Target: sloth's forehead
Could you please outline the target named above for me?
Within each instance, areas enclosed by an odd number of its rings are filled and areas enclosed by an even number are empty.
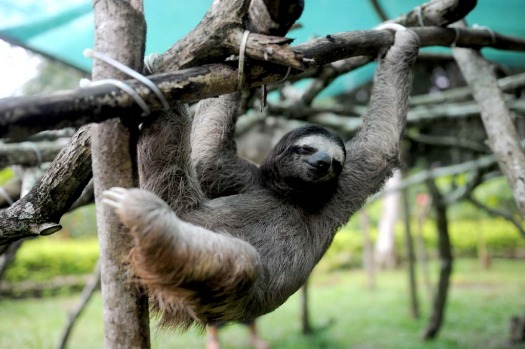
[[[335,141],[321,135],[310,135],[301,138],[295,142],[295,146],[309,146],[314,148],[320,150],[327,152],[332,158],[340,162],[344,161],[344,153],[339,144]]]

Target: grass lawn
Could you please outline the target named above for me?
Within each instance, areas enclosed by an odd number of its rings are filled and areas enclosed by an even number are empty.
[[[494,349],[507,348],[510,315],[522,314],[525,309],[525,260],[494,260],[490,270],[483,270],[476,260],[458,260],[455,265],[445,324],[436,340],[429,342],[421,341],[420,334],[426,324],[429,308],[428,293],[421,286],[419,297],[423,313],[419,320],[410,319],[408,307],[407,274],[403,271],[383,272],[377,276],[377,286],[375,290],[366,289],[366,277],[362,271],[339,271],[326,274],[314,273],[310,289],[310,305],[311,321],[318,331],[312,336],[303,336],[300,332],[299,296],[295,295],[282,307],[259,320],[260,334],[275,348],[291,349],[296,348],[410,349],[414,348],[433,349]],[[65,322],[67,311],[76,301],[76,297],[69,296],[41,299],[15,300],[0,300],[0,348],[31,349],[53,348]],[[96,294],[75,328],[70,343],[70,349],[103,348],[102,312],[100,295]],[[152,329],[153,348],[205,348],[205,335],[190,331],[181,335]],[[221,331],[222,348],[249,348],[247,328],[239,325],[231,325]],[[525,349],[525,344],[511,348]],[[438,272],[434,267],[434,281]]]

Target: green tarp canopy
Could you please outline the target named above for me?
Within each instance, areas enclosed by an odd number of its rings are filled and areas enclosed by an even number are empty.
[[[86,71],[90,71],[92,62],[82,55],[84,48],[93,48],[94,28],[91,0],[0,0],[0,39],[13,43],[54,58]],[[370,29],[377,25],[380,21],[370,2],[365,0],[306,0],[304,12],[299,21],[304,26],[290,33],[289,36],[295,38],[295,43],[301,43],[313,37],[344,31],[366,29]],[[173,1],[175,0],[144,0],[148,29],[146,53],[162,52],[196,26],[211,4],[212,0]],[[525,38],[525,0],[478,0],[478,5],[467,18],[469,25],[477,24],[488,27],[503,34]],[[525,54],[485,49],[483,54],[503,65],[513,67],[525,67]],[[425,2],[421,0],[381,0],[380,4],[390,18],[396,17]],[[371,77],[370,68],[344,78],[344,83],[339,83],[339,88],[352,87]],[[444,48],[434,49],[444,53]]]

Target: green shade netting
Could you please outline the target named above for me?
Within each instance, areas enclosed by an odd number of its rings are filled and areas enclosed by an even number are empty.
[[[90,0],[0,0],[0,38],[62,61],[86,71],[90,71],[92,62],[81,54],[84,49],[93,47],[94,30],[92,4]],[[374,28],[380,21],[368,0],[306,0],[304,12],[299,21],[304,27],[291,32],[289,36],[295,38],[295,43],[301,43],[313,37],[344,31]],[[175,1],[171,0],[145,0],[144,5],[148,29],[146,53],[163,52],[197,25],[200,20],[211,4],[210,0]],[[489,27],[502,34],[525,38],[525,26],[523,18],[525,14],[525,0],[478,0],[478,5],[467,18],[470,25],[477,24]],[[490,59],[509,67],[525,67],[525,53],[521,53],[484,49],[484,54]],[[415,0],[382,0],[381,4],[388,16],[392,18],[407,12],[425,1]],[[368,80],[371,76],[372,66],[347,76],[333,88],[342,89],[349,88]],[[443,48],[431,48],[435,51],[448,52]]]

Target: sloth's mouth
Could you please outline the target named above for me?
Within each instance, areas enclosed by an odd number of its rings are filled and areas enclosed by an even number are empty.
[[[321,169],[315,166],[308,164],[308,173],[312,180],[317,182],[321,181],[325,181],[330,179],[332,178],[332,174],[331,167]]]

